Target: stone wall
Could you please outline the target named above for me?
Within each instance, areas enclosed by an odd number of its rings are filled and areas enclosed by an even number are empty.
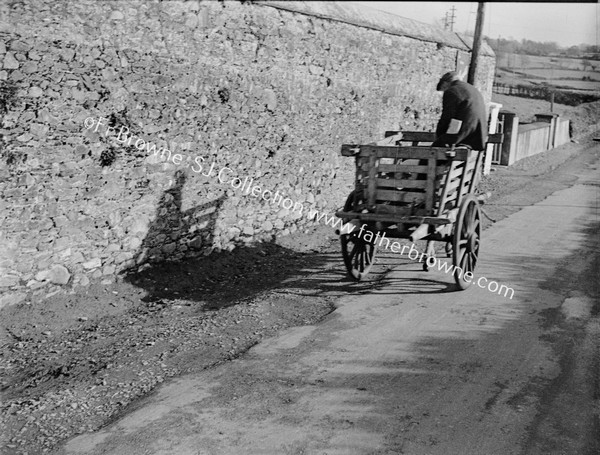
[[[315,223],[308,209],[330,214],[343,203],[352,183],[353,161],[339,156],[341,143],[364,143],[383,136],[386,129],[432,130],[439,115],[441,99],[434,86],[441,73],[455,68],[458,57],[468,57],[468,49],[457,35],[393,16],[335,2],[120,2],[28,0],[1,3],[0,46],[0,293],[0,307],[32,298],[39,299],[66,288],[85,286],[93,279],[109,283],[120,273],[153,261],[176,260],[292,233]],[[490,100],[495,57],[487,49],[478,74],[479,87]]]

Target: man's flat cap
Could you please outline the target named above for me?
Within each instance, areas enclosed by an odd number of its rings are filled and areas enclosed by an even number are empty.
[[[436,90],[439,91],[441,87],[441,84],[445,82],[451,82],[459,79],[458,75],[455,71],[451,71],[446,73],[440,78],[440,79],[437,85]]]

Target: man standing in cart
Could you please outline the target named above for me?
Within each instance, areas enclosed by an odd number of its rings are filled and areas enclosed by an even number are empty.
[[[456,145],[466,145],[477,151],[484,150],[487,139],[487,119],[484,100],[480,92],[471,84],[461,81],[455,71],[444,73],[437,85],[436,90],[443,92],[442,114],[436,129],[436,139],[432,146],[441,147]]]

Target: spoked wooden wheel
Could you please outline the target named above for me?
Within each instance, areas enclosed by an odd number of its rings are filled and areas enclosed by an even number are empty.
[[[376,247],[375,243],[365,241],[358,233],[351,233],[349,234],[342,234],[340,237],[342,253],[345,265],[349,275],[357,281],[359,281],[368,274],[373,264],[375,257]]]
[[[376,245],[373,243],[366,242],[362,236],[359,236],[357,231],[349,234],[341,234],[340,238],[342,253],[345,265],[349,275],[357,281],[359,281],[369,273],[375,258]],[[344,205],[344,211],[352,211],[354,207],[355,191],[351,191]],[[363,199],[359,196],[356,202],[360,204]],[[366,231],[363,231],[363,237]]]
[[[473,195],[467,195],[461,203],[455,226],[452,244],[453,265],[455,266],[454,277],[456,282],[461,289],[466,289],[471,285],[472,275],[469,276],[469,281],[465,280],[465,276],[468,272],[473,273],[477,262],[479,252],[481,225],[481,212],[479,206],[479,202]]]

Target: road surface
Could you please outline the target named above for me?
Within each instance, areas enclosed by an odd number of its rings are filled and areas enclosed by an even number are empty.
[[[452,277],[438,271],[423,272],[419,264],[386,252],[381,260],[395,266],[367,292],[339,298],[336,310],[319,325],[290,329],[253,347],[244,356],[210,370],[172,380],[107,428],[71,439],[58,454],[238,454],[360,454],[463,455],[554,454],[600,454],[598,406],[600,328],[589,283],[597,279],[599,223],[598,209],[600,173],[594,163],[579,171],[574,185],[512,215],[484,231],[482,249],[475,275],[514,289],[512,298],[474,285],[464,292],[455,292]]]

